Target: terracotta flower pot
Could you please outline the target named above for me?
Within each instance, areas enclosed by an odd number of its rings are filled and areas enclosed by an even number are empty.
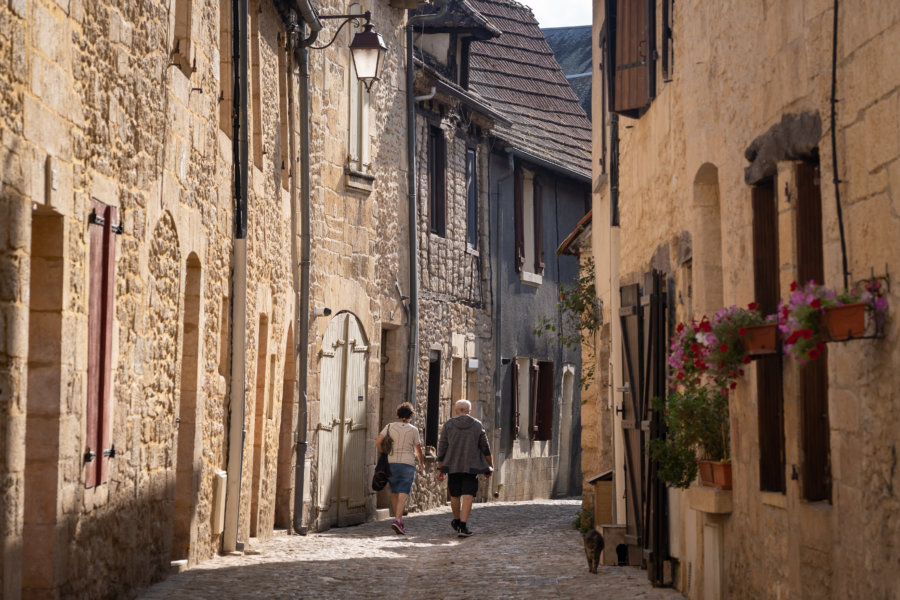
[[[822,320],[826,338],[830,341],[838,341],[862,337],[865,333],[865,318],[866,302],[858,302],[841,306],[827,307]]]
[[[743,338],[744,347],[748,355],[753,356],[763,356],[777,353],[777,325],[774,323],[765,324],[748,326],[744,328],[745,334]]]
[[[709,487],[713,487],[722,490],[732,490],[732,464],[727,462],[700,460],[698,464],[700,475],[701,484]]]

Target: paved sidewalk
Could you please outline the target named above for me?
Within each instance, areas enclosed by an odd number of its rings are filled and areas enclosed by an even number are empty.
[[[252,553],[241,556],[221,556],[173,576],[145,591],[142,600],[279,598],[284,599],[352,599],[365,598],[427,600],[474,599],[548,599],[552,598],[680,600],[684,597],[674,590],[654,588],[648,583],[645,571],[629,567],[601,567],[597,575],[588,572],[580,534],[569,526],[580,505],[578,500],[542,500],[530,502],[476,504],[468,524],[475,535],[462,540],[451,530],[449,506],[406,516],[407,537],[394,534],[388,520],[303,536],[282,536],[251,546]]]

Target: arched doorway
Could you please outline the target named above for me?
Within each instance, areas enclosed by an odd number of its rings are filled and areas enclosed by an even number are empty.
[[[333,318],[326,331],[321,351],[320,416],[317,426],[318,448],[318,530],[324,530],[334,525],[343,526],[365,522],[366,513],[365,448],[367,430],[366,393],[366,370],[368,355],[368,344],[359,320],[350,313],[340,313]]]

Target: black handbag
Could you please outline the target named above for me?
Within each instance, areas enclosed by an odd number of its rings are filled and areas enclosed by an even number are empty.
[[[372,489],[375,491],[380,491],[386,486],[391,476],[391,471],[387,454],[381,452],[379,455],[372,481]]]

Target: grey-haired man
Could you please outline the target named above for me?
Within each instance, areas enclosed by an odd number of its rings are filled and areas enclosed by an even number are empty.
[[[438,481],[443,481],[445,472],[448,476],[448,489],[451,499],[451,506],[454,518],[451,523],[452,528],[457,531],[459,537],[467,537],[473,534],[466,525],[478,487],[477,475],[482,474],[489,478],[494,470],[490,447],[485,430],[481,422],[469,415],[472,407],[470,401],[462,399],[456,402],[454,409],[454,416],[443,425],[438,443],[437,456]]]

